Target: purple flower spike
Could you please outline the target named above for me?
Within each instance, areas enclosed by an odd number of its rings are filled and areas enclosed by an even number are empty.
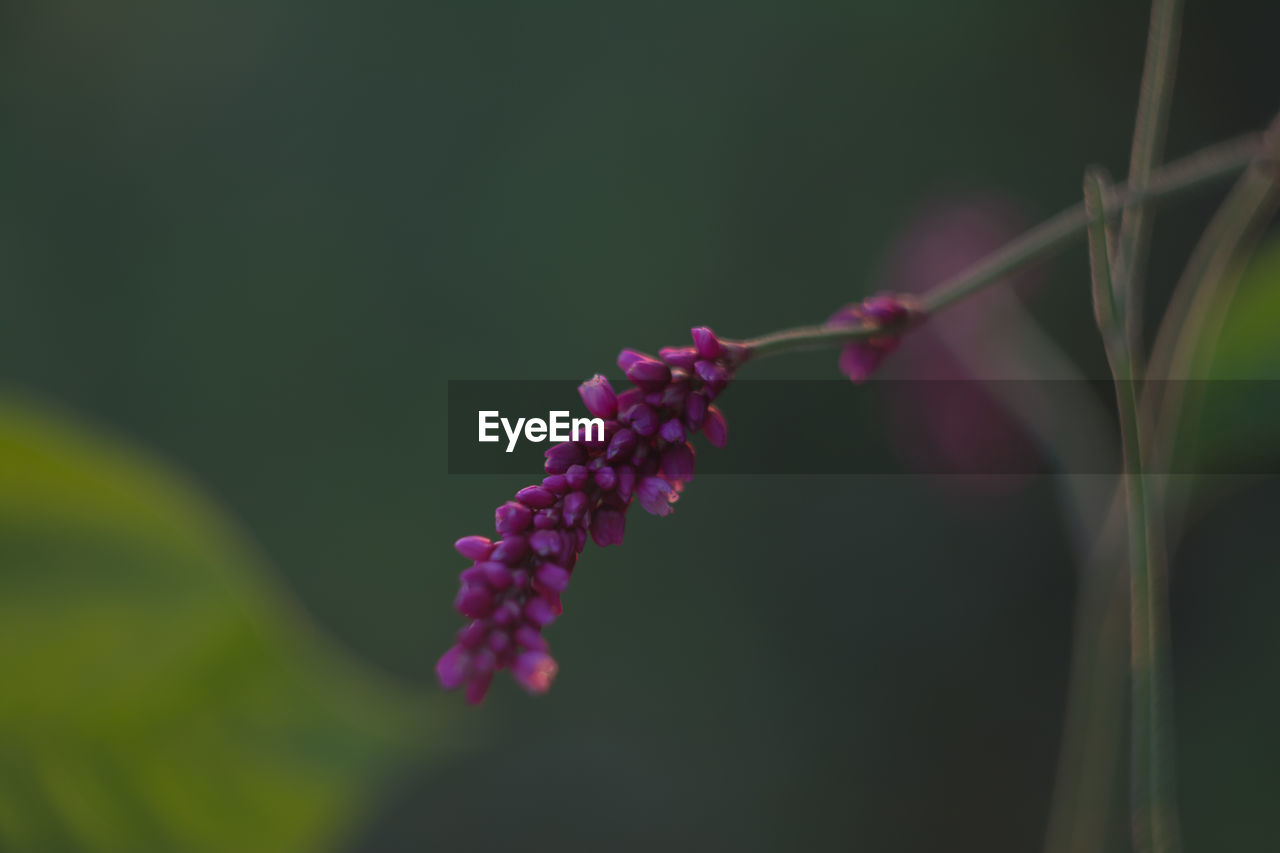
[[[695,347],[699,358],[707,360],[715,360],[726,354],[724,348],[719,340],[708,327],[694,327],[691,332]]]
[[[479,536],[469,536],[458,539],[455,543],[455,548],[464,558],[480,561],[487,559],[494,549],[494,545],[488,538]]]
[[[585,406],[593,416],[605,419],[613,419],[617,413],[617,398],[607,378],[597,374],[579,387],[579,393]]]
[[[677,500],[678,496],[674,488],[665,479],[652,475],[641,480],[637,489],[636,495],[642,507],[648,512],[654,515],[661,516],[667,515],[672,511],[671,504]]]
[[[710,406],[707,410],[705,421],[703,425],[703,432],[711,443],[718,448],[723,448],[727,441],[727,426],[722,414],[715,406]]]
[[[693,329],[694,346],[663,348],[660,360],[633,350],[623,350],[617,362],[633,386],[616,393],[607,379],[597,374],[578,388],[590,415],[605,420],[604,438],[558,444],[547,451],[542,482],[519,490],[514,499],[495,509],[495,527],[502,538],[495,542],[483,536],[463,536],[454,546],[472,564],[461,573],[455,608],[470,620],[437,665],[437,675],[444,688],[465,688],[468,702],[482,701],[497,671],[507,669],[524,688],[537,694],[548,690],[558,669],[542,633],[563,612],[562,597],[589,539],[603,547],[623,542],[628,507],[636,500],[646,512],[665,516],[694,475],[696,456],[688,437],[700,430],[717,446],[725,442],[723,415],[707,403],[721,392],[748,353],[742,345],[719,340],[708,328]],[[866,309],[878,318],[893,307],[878,303]]]
[[[547,653],[539,651],[521,653],[512,667],[513,675],[519,684],[532,694],[541,694],[547,692],[551,686],[558,671],[558,665]]]

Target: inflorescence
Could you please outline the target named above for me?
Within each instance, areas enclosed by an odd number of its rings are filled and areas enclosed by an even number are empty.
[[[633,387],[617,394],[606,377],[597,374],[579,387],[580,398],[592,415],[605,420],[604,439],[561,443],[546,450],[545,478],[521,490],[495,510],[496,541],[485,536],[466,536],[456,541],[455,549],[474,564],[462,572],[454,608],[471,621],[457,633],[455,644],[439,659],[435,671],[447,690],[464,686],[469,703],[482,702],[497,671],[509,668],[517,682],[533,694],[548,691],[559,669],[541,632],[562,613],[562,595],[589,537],[600,547],[622,543],[628,508],[635,502],[652,515],[668,516],[685,485],[693,479],[696,455],[689,438],[700,431],[715,447],[723,447],[727,437],[725,418],[713,403],[752,352],[747,345],[720,339],[705,326],[692,329],[693,346],[663,348],[657,358],[632,350],[623,350],[616,362]],[[895,297],[878,296],[840,310],[828,326],[861,325],[897,327],[911,310]],[[840,357],[842,370],[859,382],[897,345],[898,335],[888,328],[886,334],[849,343]]]

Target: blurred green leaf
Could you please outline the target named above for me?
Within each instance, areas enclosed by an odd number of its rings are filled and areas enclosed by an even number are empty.
[[[428,753],[430,731],[439,721],[428,700],[367,670],[318,633],[268,576],[265,561],[240,532],[177,473],[124,445],[22,404],[0,400],[0,794],[0,849],[306,851],[338,844],[387,772]]]
[[[1280,457],[1280,245],[1280,241],[1274,239],[1260,247],[1243,272],[1227,311],[1216,349],[1207,355],[1209,362],[1195,371],[1195,375],[1208,377],[1190,450],[1205,464],[1219,470],[1247,471]]]
[[[1219,346],[1213,356],[1209,374],[1215,379],[1246,380],[1280,380],[1280,285],[1280,238],[1264,244],[1255,254],[1244,273],[1228,314]]]

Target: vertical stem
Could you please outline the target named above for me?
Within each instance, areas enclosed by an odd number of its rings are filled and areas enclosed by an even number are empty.
[[[1153,169],[1162,157],[1168,122],[1179,42],[1182,8],[1182,0],[1153,0],[1145,60],[1130,158],[1128,181],[1129,186],[1140,190],[1149,180]],[[1132,359],[1139,374],[1143,361],[1143,321],[1144,313],[1143,284],[1147,250],[1152,228],[1152,216],[1148,205],[1139,204],[1126,210],[1121,222],[1117,247],[1115,283],[1126,305],[1122,317]]]
[[[1180,846],[1172,781],[1171,734],[1167,608],[1167,576],[1159,514],[1145,473],[1146,439],[1151,433],[1145,427],[1124,314],[1127,306],[1116,289],[1113,276],[1114,262],[1106,217],[1107,180],[1098,170],[1087,172],[1084,186],[1096,320],[1104,341],[1115,384],[1122,439],[1130,569],[1131,701],[1131,819],[1135,851],[1177,851]]]

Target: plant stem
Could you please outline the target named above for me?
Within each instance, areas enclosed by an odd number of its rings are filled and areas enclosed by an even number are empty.
[[[1147,185],[1153,168],[1162,156],[1167,129],[1177,58],[1182,9],[1181,0],[1154,0],[1151,11],[1147,46],[1131,151],[1128,184],[1135,190]],[[1124,321],[1129,351],[1139,374],[1144,359],[1143,332],[1144,303],[1143,296],[1143,281],[1147,250],[1152,230],[1152,219],[1147,205],[1140,203],[1126,209],[1122,217],[1117,247],[1117,274],[1115,284],[1125,305]]]
[[[1105,201],[1108,186],[1098,170],[1086,172],[1084,191],[1088,225],[1090,264],[1093,276],[1095,314],[1113,374],[1122,439],[1130,569],[1131,787],[1131,825],[1135,852],[1179,850],[1175,797],[1173,787],[1167,610],[1167,578],[1160,517],[1146,473],[1149,431],[1140,402],[1125,315],[1127,305],[1113,278],[1114,258]]]
[[[939,311],[1031,264],[1053,254],[1080,238],[1088,227],[1088,218],[1083,204],[1077,204],[1030,230],[964,272],[938,285],[923,296],[919,306],[924,316]],[[1255,133],[1215,145],[1152,172],[1148,181],[1140,187],[1125,185],[1118,188],[1106,200],[1105,216],[1110,221],[1134,204],[1163,201],[1172,196],[1208,185],[1240,172],[1262,152],[1262,135]],[[784,330],[742,342],[756,358],[798,350],[838,345],[848,341],[885,334],[886,328],[863,326],[831,327],[820,325]]]

